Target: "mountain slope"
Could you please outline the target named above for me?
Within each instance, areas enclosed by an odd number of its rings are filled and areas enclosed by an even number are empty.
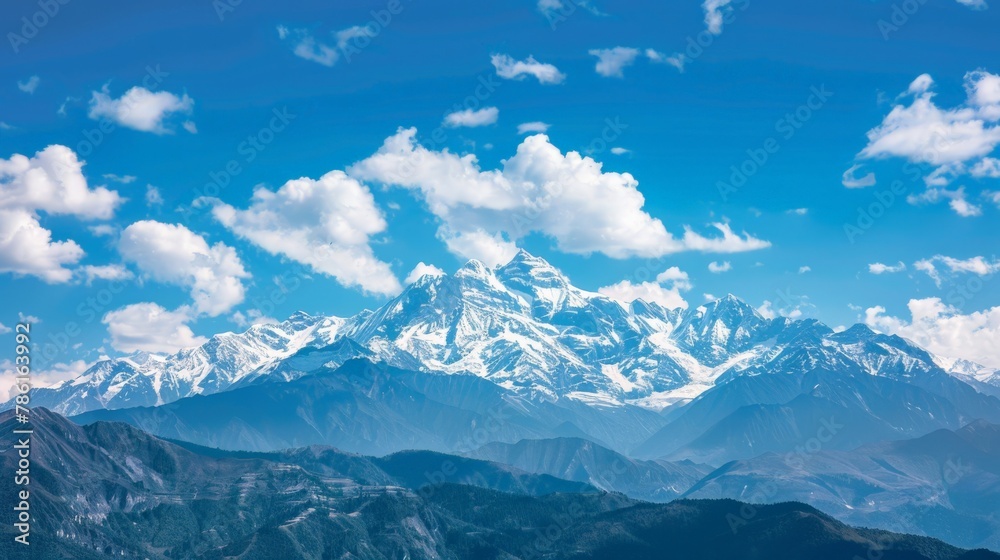
[[[598,441],[610,441],[621,448],[637,444],[666,424],[662,417],[650,411],[634,407],[616,408],[614,415],[571,401],[564,403],[534,402],[473,375],[439,375],[401,370],[359,359],[348,362],[336,370],[325,369],[287,383],[258,384],[211,395],[185,398],[163,406],[94,411],[74,417],[74,422],[89,423],[98,420],[123,421],[162,437],[229,449],[266,451],[317,444],[330,445],[353,452],[381,455],[409,449],[445,451],[467,451],[488,442],[577,435]]]
[[[915,439],[873,443],[848,451],[817,450],[783,455],[768,453],[755,458],[726,464],[697,483],[684,495],[701,498],[729,498],[758,502],[797,500],[806,501],[844,521],[934,536],[962,546],[1000,549],[1000,426],[978,421],[957,430],[939,430]]]
[[[418,473],[439,459],[457,461],[465,469],[507,472],[523,486],[539,488],[567,483],[515,472],[468,459],[440,457],[411,461],[404,455],[387,460],[416,484],[402,485],[370,459],[317,448],[290,451],[282,454],[234,453],[174,445],[122,424],[102,423],[81,427],[43,409],[35,409],[34,424],[38,454],[32,467],[32,510],[35,514],[31,548],[13,543],[11,523],[0,528],[0,556],[13,560],[33,558],[86,560],[111,557],[127,559],[223,558],[301,560],[318,558],[409,559],[528,558],[543,556],[556,559],[663,558],[666,550],[683,557],[746,558],[747,551],[758,551],[761,557],[808,559],[844,558],[884,551],[885,557],[942,560],[1000,557],[987,552],[966,552],[930,539],[850,528],[801,503],[753,508],[733,501],[686,501],[665,505],[640,504],[617,495],[562,493],[534,496],[441,482],[425,487]],[[0,429],[12,430],[13,413],[0,413]],[[2,468],[12,469],[15,455],[3,448]],[[10,512],[12,493],[2,493],[0,507]]]

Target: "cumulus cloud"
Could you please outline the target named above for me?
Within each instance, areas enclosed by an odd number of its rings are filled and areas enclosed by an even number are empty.
[[[308,266],[317,272],[331,276],[346,287],[358,287],[373,294],[394,295],[402,289],[388,264],[377,259],[370,245],[370,237],[385,231],[387,224],[368,187],[340,171],[332,171],[317,179],[304,178],[288,181],[275,192],[262,187],[255,190],[249,208],[241,210],[217,200],[207,200],[213,205],[212,212],[215,219],[238,236],[274,255],[279,255]]]
[[[167,125],[167,121],[176,114],[191,115],[195,101],[186,94],[179,96],[167,91],[153,92],[143,87],[135,86],[116,99],[111,96],[109,88],[106,84],[100,92],[92,92],[88,114],[90,118],[96,120],[105,118],[123,127],[156,134],[165,134],[174,132]]]
[[[925,74],[916,78],[901,98],[911,100],[909,105],[896,103],[880,124],[867,133],[868,143],[858,155],[859,159],[905,158],[910,162],[935,166],[924,179],[928,187],[927,193],[910,197],[911,202],[929,202],[947,200],[954,211],[964,216],[980,215],[979,208],[967,201],[961,189],[949,191],[941,189],[959,177],[968,174],[978,177],[989,177],[996,165],[996,159],[990,156],[1000,143],[1000,76],[980,70],[965,74],[966,101],[953,108],[942,108],[934,102],[934,82],[930,75]],[[850,186],[853,171],[857,166],[845,173],[845,186]]]
[[[495,107],[487,107],[477,110],[470,109],[460,110],[447,114],[444,119],[444,125],[450,127],[476,127],[490,125],[497,122],[499,110]]]
[[[865,313],[865,322],[874,329],[906,338],[935,354],[948,358],[969,360],[994,368],[1000,368],[1000,345],[996,344],[1000,337],[1000,306],[964,315],[959,309],[942,302],[940,298],[911,299],[908,304],[909,319],[887,315],[885,307],[877,306],[867,309]]]
[[[596,72],[602,76],[607,77],[615,77],[622,78],[624,68],[632,65],[640,53],[638,49],[618,46],[610,49],[593,49],[588,51],[590,55],[596,56],[598,60],[595,67]]]
[[[631,150],[621,147],[614,147],[609,151],[614,155],[623,155],[631,153]]]
[[[441,269],[431,264],[427,264],[423,262],[419,262],[407,276],[404,281],[405,284],[410,284],[424,276],[432,276],[437,277],[446,275],[446,273]]]
[[[194,313],[217,316],[229,310],[243,301],[245,292],[241,279],[249,277],[234,249],[220,242],[210,247],[204,238],[183,226],[148,220],[132,223],[122,232],[118,247],[123,258],[136,264],[145,276],[157,281],[188,288],[194,301]]]
[[[521,62],[508,55],[502,54],[495,54],[490,58],[498,76],[505,79],[521,80],[528,76],[533,76],[542,84],[557,84],[565,81],[565,76],[554,65],[540,62],[531,56]]]
[[[934,280],[939,287],[943,280],[942,273],[955,274],[974,274],[980,276],[986,276],[1000,271],[1000,261],[989,262],[983,256],[977,256],[966,259],[959,259],[943,255],[936,255],[930,258],[921,260],[914,263],[914,268],[925,273]]]
[[[804,274],[810,272],[812,270],[810,266],[801,266],[798,270],[799,275],[800,274]]]
[[[876,275],[896,273],[901,272],[906,270],[906,265],[901,261],[896,265],[888,265],[878,262],[867,265],[869,272]]]
[[[415,142],[416,129],[401,129],[387,140],[375,154],[349,168],[348,172],[358,178],[409,189],[419,196],[442,222],[438,235],[454,253],[488,262],[506,262],[498,258],[514,256],[516,241],[534,232],[552,237],[561,251],[579,254],[599,252],[614,258],[637,256],[658,256],[686,250],[726,253],[766,248],[770,244],[746,234],[737,236],[725,222],[712,225],[722,233],[721,237],[707,238],[687,227],[681,240],[673,237],[660,221],[643,210],[645,199],[638,189],[638,182],[628,173],[604,172],[601,163],[572,151],[564,154],[543,135],[530,136],[521,143],[515,155],[505,160],[500,169],[482,170],[475,155],[430,150]]]
[[[726,272],[732,269],[731,262],[727,261],[720,263],[714,261],[709,263],[708,268],[709,271],[716,274]]]
[[[17,85],[19,90],[29,94],[33,94],[36,90],[40,82],[39,76],[34,75],[29,78],[23,82],[18,81]]]
[[[131,352],[142,351],[160,353],[174,353],[181,349],[198,346],[207,342],[206,338],[195,335],[187,324],[192,318],[190,309],[183,307],[175,311],[170,311],[155,303],[145,302],[129,305],[106,314],[102,319],[111,337],[111,345],[116,349],[123,352]]]
[[[72,277],[72,270],[66,267],[78,262],[84,255],[82,248],[73,240],[53,241],[51,232],[41,226],[39,213],[72,216],[87,220],[111,218],[123,199],[115,192],[102,187],[90,188],[82,172],[83,164],[72,150],[64,146],[52,145],[30,157],[16,154],[9,159],[0,159],[0,271],[36,276],[50,283],[68,282]]]
[[[599,288],[598,292],[621,303],[627,304],[638,299],[643,301],[656,303],[670,309],[682,308],[686,309],[688,304],[681,294],[682,291],[689,291],[693,286],[690,281],[688,275],[677,267],[672,267],[658,275],[655,282],[649,282],[633,283],[628,279],[612,285]]]
[[[550,127],[550,125],[546,123],[538,121],[533,121],[519,124],[517,130],[520,135],[531,133],[545,133]]]

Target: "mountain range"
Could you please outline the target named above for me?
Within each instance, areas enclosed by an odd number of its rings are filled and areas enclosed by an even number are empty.
[[[230,452],[159,440],[125,424],[99,422],[80,427],[39,407],[34,411],[31,549],[14,542],[11,522],[0,527],[0,556],[14,560],[25,558],[92,560],[100,558],[147,559],[181,558],[287,560],[326,558],[393,559],[562,559],[661,558],[665,557],[830,559],[865,557],[872,553],[888,559],[965,560],[1000,558],[995,552],[962,550],[933,539],[850,527],[798,502],[756,507],[729,500],[685,500],[664,504],[650,504],[599,491],[587,485],[531,474],[490,462],[419,452],[374,459],[316,447],[273,453]],[[16,458],[7,443],[0,454],[4,469],[15,469]],[[7,432],[16,426],[13,412],[0,413],[0,428]],[[9,512],[14,505],[12,493],[2,493],[0,508]]]
[[[221,333],[202,345],[170,355],[139,354],[99,361],[77,378],[35,391],[35,402],[69,416],[93,410],[163,405],[185,397],[212,394],[260,382],[289,381],[323,366],[334,367],[353,357],[364,357],[402,369],[451,374],[472,374],[536,400],[570,399],[601,406],[634,405],[658,411],[672,404],[688,401],[732,379],[775,373],[794,375],[821,369],[858,372],[909,382],[945,372],[939,363],[948,366],[950,374],[982,391],[1000,387],[1000,374],[971,362],[937,358],[899,337],[878,335],[862,324],[839,333],[813,320],[795,321],[783,317],[767,318],[732,294],[691,309],[670,309],[637,299],[626,306],[602,294],[578,289],[551,264],[522,250],[508,263],[493,270],[474,259],[451,275],[424,275],[378,309],[346,318],[297,313],[283,322],[254,325],[242,333]],[[344,346],[321,355],[310,355],[307,350],[328,347],[338,341]]]
[[[987,445],[989,426],[1000,424],[1000,375],[974,363],[935,356],[902,337],[882,334],[860,324],[838,331],[812,319],[769,318],[732,294],[690,309],[671,309],[639,300],[627,304],[578,288],[545,260],[521,251],[508,263],[493,269],[473,260],[451,275],[424,275],[378,309],[345,318],[296,313],[284,322],[254,325],[244,332],[216,334],[203,345],[170,355],[139,354],[100,361],[76,379],[33,390],[32,405],[48,407],[82,425],[111,421],[127,423],[155,436],[234,453],[276,453],[292,448],[329,445],[347,453],[394,457],[401,453],[457,454],[644,500],[663,502],[684,497],[804,501],[848,522],[931,535],[968,547],[988,546],[996,549],[997,511],[979,498],[995,496],[997,448]],[[900,444],[933,436],[968,445],[958,456],[976,459],[962,485],[947,488],[928,509],[925,488],[955,455],[920,455]],[[781,492],[750,492],[770,479],[789,482]],[[534,483],[509,484],[500,490],[532,488]],[[975,444],[962,438],[979,426]]]

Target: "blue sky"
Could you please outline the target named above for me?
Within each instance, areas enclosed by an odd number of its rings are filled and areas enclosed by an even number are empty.
[[[974,1],[817,3],[783,1],[591,2],[521,0],[498,3],[384,1],[268,5],[232,2],[68,2],[50,17],[31,1],[0,6],[6,39],[0,61],[0,213],[9,224],[0,228],[0,332],[29,315],[47,348],[45,367],[71,369],[106,355],[144,348],[166,350],[263,317],[283,318],[297,310],[345,316],[380,305],[421,262],[451,272],[471,256],[498,260],[515,245],[547,258],[582,288],[693,306],[731,291],[767,313],[814,317],[836,327],[859,321],[912,338],[937,352],[1000,366],[994,343],[1000,328],[1000,286],[991,281],[997,266],[1000,117],[998,8]],[[23,202],[54,163],[70,164],[46,198]],[[539,176],[560,187],[551,200],[541,201]],[[546,123],[545,139],[518,131],[524,123]],[[388,139],[396,140],[397,158],[373,158]],[[29,244],[48,255],[24,257]],[[512,214],[528,220],[512,232]]]

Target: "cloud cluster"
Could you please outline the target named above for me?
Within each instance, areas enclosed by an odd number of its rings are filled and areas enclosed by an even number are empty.
[[[118,249],[124,259],[135,264],[145,276],[157,281],[188,288],[194,302],[193,311],[198,314],[217,316],[229,310],[243,301],[245,293],[242,279],[249,277],[234,249],[220,242],[210,246],[203,237],[191,231],[182,225],[174,225],[145,219],[128,226],[121,234]]]
[[[495,69],[498,76],[505,79],[521,80],[528,76],[533,76],[542,84],[559,84],[565,80],[565,75],[558,70],[554,65],[540,62],[531,56],[521,62],[508,55],[502,54],[493,54],[491,58],[491,62]]]
[[[958,309],[943,303],[941,299],[936,298],[911,299],[908,304],[910,319],[887,315],[885,307],[877,306],[867,309],[865,313],[865,322],[874,329],[884,332],[901,336],[938,355],[949,358],[970,360],[989,367],[1000,368],[1000,347],[997,343],[1000,338],[1000,306],[982,311],[964,314]]]
[[[966,100],[954,108],[942,108],[934,102],[934,81],[928,73],[917,77],[901,97],[910,99],[910,105],[896,104],[879,125],[867,133],[868,143],[858,155],[858,159],[904,158],[913,163],[932,165],[935,169],[924,178],[928,191],[908,198],[911,203],[947,201],[955,212],[963,216],[975,216],[981,213],[977,205],[967,201],[964,188],[944,189],[957,178],[968,175],[978,178],[1000,176],[1000,164],[991,155],[1000,143],[1000,76],[979,69],[965,75]],[[871,186],[875,181],[871,173],[860,179],[854,179],[855,165],[844,174],[844,185],[850,187]]]
[[[601,163],[572,151],[564,154],[542,134],[530,136],[521,143],[515,155],[504,161],[501,169],[481,170],[476,155],[458,155],[447,150],[437,151],[427,149],[416,142],[416,129],[402,129],[387,139],[376,153],[350,167],[348,173],[360,179],[408,189],[417,194],[441,221],[438,234],[452,252],[466,258],[476,258],[490,264],[498,264],[513,255],[515,241],[533,232],[549,236],[563,252],[579,254],[602,253],[611,257],[656,256],[687,250],[710,252],[740,252],[768,247],[768,242],[733,232],[727,223],[712,224],[722,233],[722,237],[706,238],[687,227],[681,240],[673,237],[660,221],[643,210],[645,200],[638,188],[638,182],[628,173],[603,172]]]
[[[262,187],[255,190],[249,207],[241,210],[217,200],[208,200],[212,205],[212,213],[216,220],[235,234],[273,255],[280,255],[334,278],[343,286],[360,288],[367,292],[382,295],[394,295],[402,289],[388,264],[377,259],[370,245],[370,237],[385,231],[387,224],[368,187],[340,171],[332,171],[317,179],[304,178],[288,181],[275,192]]]
[[[186,93],[180,96],[166,91],[153,92],[143,87],[135,86],[128,90],[120,97],[116,99],[111,96],[107,85],[99,92],[92,92],[88,114],[90,118],[96,120],[105,118],[121,126],[132,129],[157,134],[171,133],[172,129],[167,126],[165,121],[175,114],[189,114],[193,112],[194,101]]]
[[[84,255],[83,249],[73,240],[53,241],[51,231],[41,226],[39,214],[73,216],[85,220],[110,219],[123,200],[118,194],[103,187],[90,188],[82,172],[83,163],[70,148],[53,144],[31,157],[15,154],[9,159],[0,159],[0,272],[37,276],[50,284],[67,282],[74,276],[69,266],[76,264]]]
[[[599,288],[599,293],[625,304],[638,300],[655,303],[670,309],[682,308],[686,309],[689,303],[682,297],[681,292],[691,290],[693,286],[690,281],[687,273],[675,266],[668,269],[658,275],[655,282],[632,283],[629,279],[616,284]]]

